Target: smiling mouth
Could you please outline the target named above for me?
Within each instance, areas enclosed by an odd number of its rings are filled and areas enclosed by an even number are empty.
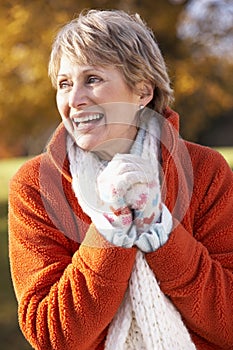
[[[104,114],[102,113],[96,113],[94,114],[89,114],[82,116],[77,117],[79,116],[73,118],[73,122],[78,126],[81,124],[86,124],[100,121],[104,116]]]

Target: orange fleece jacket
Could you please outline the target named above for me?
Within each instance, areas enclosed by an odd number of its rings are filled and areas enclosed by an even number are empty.
[[[71,180],[65,146],[66,132],[62,124],[55,133],[45,153],[27,162],[11,180],[9,202],[9,250],[13,283],[19,306],[18,312],[20,326],[26,338],[36,350],[103,350],[108,327],[124,296],[135,260],[136,248],[127,249],[111,246],[99,234],[90,220],[82,211],[71,188]],[[158,281],[163,292],[170,298],[181,314],[197,348],[201,350],[233,349],[233,173],[221,155],[209,148],[182,141],[178,136],[178,115],[167,108],[165,115],[168,121],[163,130],[162,165],[164,175],[162,185],[164,201],[174,217],[174,228],[167,243],[155,252],[146,254],[146,258]]]

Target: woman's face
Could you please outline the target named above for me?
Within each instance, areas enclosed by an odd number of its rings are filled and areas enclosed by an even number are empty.
[[[68,131],[75,140],[78,146],[84,150],[100,152],[104,159],[106,151],[106,157],[110,156],[119,151],[120,146],[124,143],[123,147],[129,147],[136,134],[136,113],[140,105],[145,103],[144,98],[133,91],[128,87],[124,80],[121,72],[115,66],[95,66],[79,65],[72,62],[65,56],[62,56],[57,81],[57,104],[59,112]]]

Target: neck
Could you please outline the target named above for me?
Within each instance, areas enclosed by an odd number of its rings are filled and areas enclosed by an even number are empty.
[[[121,138],[121,139],[107,141],[97,146],[92,152],[96,154],[100,159],[109,161],[113,158],[115,154],[119,153],[122,154],[129,153],[130,150],[134,141],[134,139],[125,139]]]

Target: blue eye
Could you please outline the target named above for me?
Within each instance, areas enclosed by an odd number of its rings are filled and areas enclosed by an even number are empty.
[[[101,78],[96,76],[89,76],[87,79],[87,83],[90,84],[92,84],[97,83],[101,81]]]
[[[69,81],[65,80],[64,81],[60,81],[58,84],[59,89],[66,89],[70,87],[72,85]]]

